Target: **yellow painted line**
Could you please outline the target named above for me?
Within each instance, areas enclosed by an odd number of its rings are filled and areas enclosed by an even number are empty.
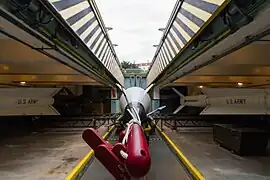
[[[148,123],[148,127],[143,130],[146,132],[153,130],[152,129],[150,125]]]
[[[76,166],[72,171],[66,178],[66,180],[74,180],[76,177],[82,170],[90,159],[94,156],[94,152],[92,149]],[[113,130],[115,126],[113,126],[101,137],[104,139],[106,139],[108,136]]]
[[[177,155],[181,160],[184,164],[185,166],[192,175],[196,180],[205,180],[205,179],[202,175],[191,163],[184,155],[179,149],[172,141],[160,128],[161,127],[156,126],[156,127],[161,135],[165,138],[165,139],[170,145],[174,150],[175,151]]]

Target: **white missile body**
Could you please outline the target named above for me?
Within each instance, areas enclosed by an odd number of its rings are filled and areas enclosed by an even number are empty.
[[[59,113],[52,105],[54,102],[53,96],[61,89],[57,88],[7,88],[5,89],[0,89],[0,97],[1,101],[0,106],[0,115],[3,116],[29,115],[59,115]]]
[[[128,103],[139,103],[144,107],[145,113],[148,113],[150,109],[151,99],[147,92],[143,89],[138,87],[130,87],[132,88],[128,88],[125,93],[126,93],[126,98],[127,96]],[[120,107],[122,112],[124,111],[127,105],[127,101],[126,101],[123,93],[122,96],[120,98]]]
[[[175,114],[181,110],[185,106],[204,107],[204,110],[199,114],[204,115],[230,115],[228,114],[237,115],[266,115],[270,114],[270,90],[262,89],[258,89],[226,88],[219,89],[215,88],[209,88],[201,89],[203,95],[191,96],[184,96],[174,88],[172,89],[181,97],[180,102],[181,105],[173,112]]]
[[[156,109],[150,112],[151,108],[151,99],[148,93],[148,91],[152,88],[153,84],[148,87],[148,88],[144,90],[143,88],[137,87],[131,87],[127,89],[122,88],[119,84],[116,84],[123,93],[120,98],[119,100],[120,102],[120,106],[122,114],[121,118],[125,119],[126,120],[130,118],[129,115],[131,112],[135,118],[137,113],[141,122],[147,121],[148,118],[152,119],[151,115],[165,108],[167,106],[163,106]]]

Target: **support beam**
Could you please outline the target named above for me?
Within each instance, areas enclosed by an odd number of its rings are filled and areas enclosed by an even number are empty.
[[[111,88],[111,113],[116,113],[120,112],[120,108],[119,104],[118,93],[117,88]]]
[[[160,89],[158,87],[154,87],[153,90],[152,106],[152,110],[157,109],[160,105]]]

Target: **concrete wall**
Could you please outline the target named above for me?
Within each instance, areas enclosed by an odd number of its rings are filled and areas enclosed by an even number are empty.
[[[111,111],[111,94],[110,89],[100,88],[101,87],[88,86],[84,86],[83,90],[83,94],[86,101],[88,101],[90,102],[87,102],[85,108],[84,107],[84,112],[95,113],[101,114],[110,113]]]

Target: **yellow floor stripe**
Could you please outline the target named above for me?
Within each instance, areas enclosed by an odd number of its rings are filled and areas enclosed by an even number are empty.
[[[165,139],[170,145],[174,150],[179,158],[181,159],[185,166],[188,170],[193,176],[196,180],[205,180],[205,179],[202,175],[191,163],[184,155],[179,149],[172,141],[160,128],[161,127],[156,126],[156,127],[159,132]]]
[[[87,163],[94,155],[94,151],[92,149],[76,166],[72,171],[66,178],[66,180],[74,180],[79,173],[80,173]],[[110,133],[111,133],[115,126],[113,126],[101,137],[104,139],[106,139]]]
[[[144,128],[144,132],[147,132],[152,130],[151,126],[149,124],[147,128]]]

